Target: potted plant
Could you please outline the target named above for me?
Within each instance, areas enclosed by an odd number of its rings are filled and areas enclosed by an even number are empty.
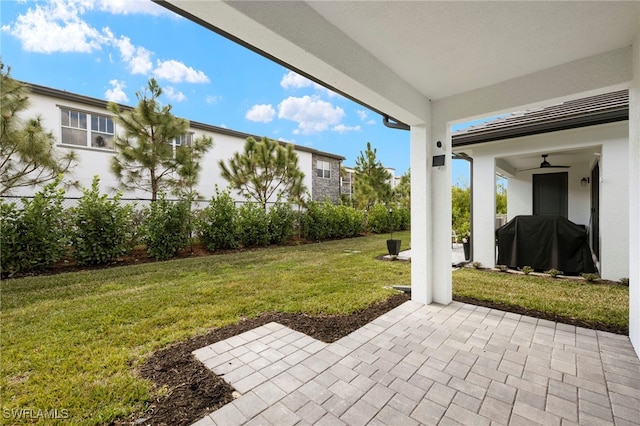
[[[463,249],[465,258],[465,260],[470,260],[470,259],[471,237],[469,233],[466,233],[463,237],[462,241],[463,245]]]
[[[393,221],[392,219],[393,209],[389,208],[389,215],[390,239],[386,240],[389,255],[394,256],[398,256],[400,250],[401,244],[401,240],[393,239]]]

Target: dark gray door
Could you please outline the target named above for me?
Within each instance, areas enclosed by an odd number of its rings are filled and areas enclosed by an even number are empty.
[[[533,175],[533,215],[556,215],[568,218],[568,172],[559,173],[537,174]]]
[[[596,164],[592,170],[591,177],[591,247],[593,252],[599,260],[599,179],[600,181],[599,172],[599,164]]]

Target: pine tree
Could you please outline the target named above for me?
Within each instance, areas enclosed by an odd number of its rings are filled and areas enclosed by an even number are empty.
[[[356,204],[359,208],[367,210],[377,202],[387,203],[391,198],[391,186],[389,182],[391,175],[384,167],[381,162],[376,159],[377,149],[371,149],[371,142],[367,142],[367,146],[366,151],[361,152],[356,160],[355,171],[354,197]]]
[[[199,173],[199,162],[204,155],[213,145],[212,138],[203,135],[189,144],[184,143],[179,146],[174,146],[173,141],[184,136],[189,128],[189,121],[176,117],[171,113],[172,105],[162,106],[159,101],[162,90],[152,77],[144,91],[137,92],[138,104],[135,109],[122,111],[116,103],[109,103],[109,109],[116,117],[116,121],[125,131],[114,138],[114,144],[117,155],[113,159],[111,166],[112,171],[119,180],[122,188],[128,190],[139,189],[151,193],[151,201],[156,201],[159,191],[178,190],[182,186],[192,189],[197,181]]]
[[[304,176],[298,165],[298,158],[291,144],[284,146],[277,141],[264,137],[258,142],[252,137],[246,139],[243,153],[236,152],[227,165],[223,160],[219,162],[222,177],[230,183],[231,187],[241,192],[249,199],[253,199],[265,209],[268,201],[274,197],[285,197],[289,200],[300,204],[306,189],[303,182]]]
[[[26,85],[11,78],[10,69],[0,62],[0,196],[9,194],[14,188],[32,186],[55,180],[59,176],[69,172],[76,162],[75,152],[70,151],[63,155],[55,151],[55,138],[52,132],[45,130],[40,117],[30,118],[23,122],[19,117],[20,113],[28,108],[29,104]]]

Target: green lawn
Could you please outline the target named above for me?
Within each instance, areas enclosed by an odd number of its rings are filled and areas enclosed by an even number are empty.
[[[16,418],[6,419],[6,410],[33,410],[33,416],[40,410],[58,410],[61,424],[104,424],[117,417],[141,410],[151,398],[151,384],[135,376],[135,367],[156,349],[208,330],[271,311],[317,314],[348,314],[396,293],[387,286],[410,283],[410,264],[403,262],[379,262],[374,257],[386,253],[385,235],[313,244],[260,250],[67,274],[8,280],[0,283],[1,319],[0,384],[1,422],[14,423]],[[394,234],[408,248],[410,232]]]
[[[509,306],[515,306],[552,314],[588,323],[598,323],[610,325],[623,330],[628,329],[629,309],[628,287],[617,284],[590,283],[582,279],[555,279],[543,276],[528,276],[484,271],[465,268],[453,272],[453,292],[455,296],[464,296],[483,301],[497,302]]]

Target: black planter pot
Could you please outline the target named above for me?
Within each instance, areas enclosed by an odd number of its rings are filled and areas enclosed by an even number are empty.
[[[463,242],[463,248],[465,259],[466,260],[470,260],[470,242]]]
[[[389,239],[385,242],[387,242],[387,246],[389,255],[397,256],[399,254],[401,245],[401,240]]]

